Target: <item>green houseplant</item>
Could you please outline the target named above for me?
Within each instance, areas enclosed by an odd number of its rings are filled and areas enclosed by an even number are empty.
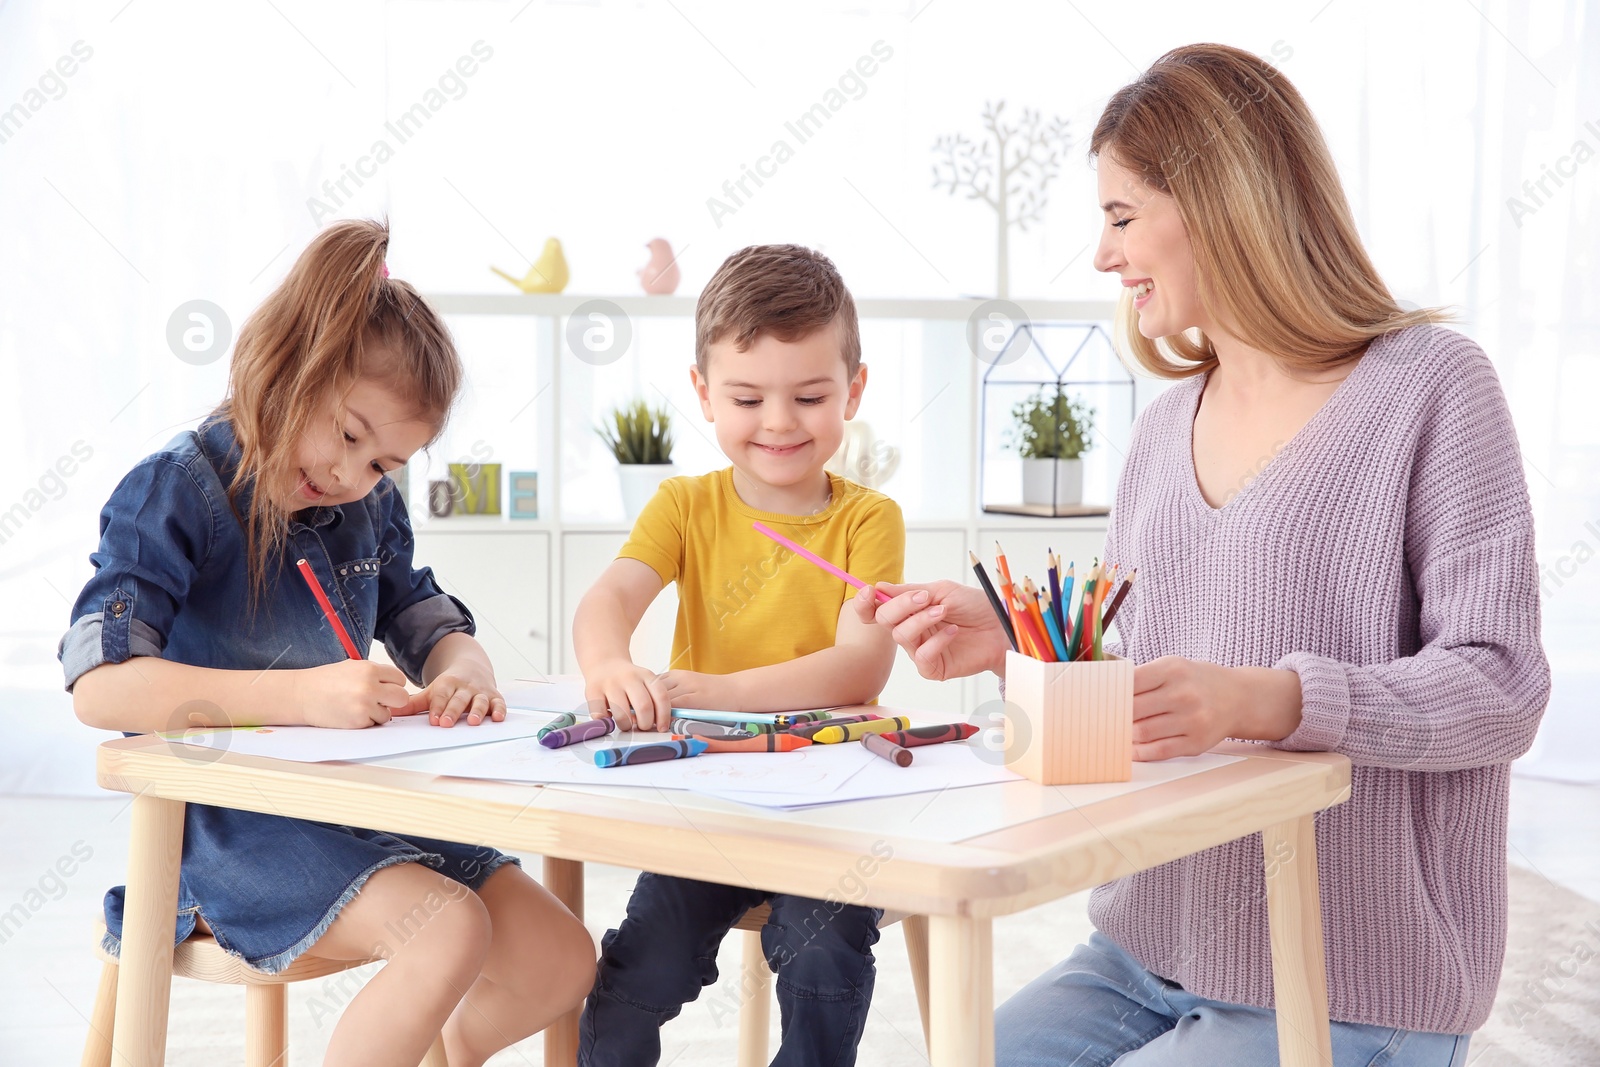
[[[1013,406],[1013,444],[1023,461],[1023,501],[1025,505],[1056,508],[1081,504],[1082,498],[1082,455],[1089,450],[1095,412],[1087,402],[1069,395],[1058,385],[1053,388],[1044,387]]]
[[[636,518],[661,481],[675,473],[671,458],[674,441],[670,414],[666,407],[652,408],[641,398],[611,409],[596,431],[617,461],[624,506],[629,522]]]

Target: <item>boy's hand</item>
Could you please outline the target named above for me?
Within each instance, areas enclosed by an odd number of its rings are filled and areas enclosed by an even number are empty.
[[[406,678],[395,666],[365,660],[345,660],[299,671],[295,691],[301,719],[306,725],[340,729],[358,729],[387,722],[393,714],[404,714],[411,699],[405,688]]]
[[[458,662],[435,676],[426,689],[412,695],[405,710],[395,714],[416,714],[427,711],[430,725],[448,728],[464,718],[470,725],[477,726],[487,719],[503,721],[506,714],[506,702],[496,685],[491,671],[473,660],[467,659]]]
[[[730,676],[703,673],[684,670],[669,670],[660,675],[671,707],[707,710],[740,711],[738,698]]]
[[[619,730],[667,730],[670,726],[672,702],[660,676],[627,660],[618,660],[603,664],[585,678],[585,696],[592,718],[613,717]]]

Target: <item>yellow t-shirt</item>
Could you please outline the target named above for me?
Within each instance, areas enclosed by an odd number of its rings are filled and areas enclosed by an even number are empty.
[[[642,512],[618,557],[639,560],[654,569],[665,583],[678,582],[679,604],[670,665],[663,668],[722,674],[784,662],[833,646],[841,607],[857,590],[753,529],[756,520],[867,583],[902,581],[905,540],[902,512],[893,499],[829,472],[832,495],[827,508],[812,516],[783,515],[753,509],[737,496],[730,467],[707,475],[666,479]]]

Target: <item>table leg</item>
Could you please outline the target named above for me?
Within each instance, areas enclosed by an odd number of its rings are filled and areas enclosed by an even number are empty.
[[[582,862],[551,857],[543,858],[543,883],[545,888],[555,896],[581,921],[584,916],[584,867]],[[549,1067],[576,1067],[579,1039],[580,1005],[567,1015],[551,1023],[545,1030],[544,1063]]]
[[[1311,814],[1267,827],[1262,833],[1280,1062],[1285,1067],[1319,1067],[1332,1062],[1323,933],[1321,920],[1314,819]]]
[[[118,1067],[160,1067],[164,1064],[185,803],[140,794],[132,800],[130,849],[113,1039]]]
[[[934,915],[928,918],[930,989],[929,1015],[931,1024],[930,1061],[933,1067],[993,1067],[995,1050],[994,1031],[992,925],[990,920],[956,916]]]

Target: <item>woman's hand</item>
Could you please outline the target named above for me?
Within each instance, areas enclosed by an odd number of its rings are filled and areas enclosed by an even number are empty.
[[[909,654],[923,677],[941,681],[976,674],[987,669],[1004,678],[1005,653],[1011,646],[985,594],[979,589],[948,581],[921,584],[878,583],[877,587],[892,595],[892,600],[878,605],[873,588],[863,589],[852,599],[862,622],[875,622],[889,629],[894,640]]]
[[[1301,716],[1300,677],[1293,671],[1253,667],[1231,668],[1169,655],[1134,667],[1133,730],[1134,758],[1144,762],[1203,753],[1227,738],[1276,741],[1287,737],[1298,727]]]
[[[506,703],[495,683],[492,670],[473,659],[463,657],[436,675],[425,689],[411,696],[409,706],[401,714],[428,713],[430,725],[450,727],[463,718],[471,725],[476,726],[486,720],[503,721],[506,715]]]

